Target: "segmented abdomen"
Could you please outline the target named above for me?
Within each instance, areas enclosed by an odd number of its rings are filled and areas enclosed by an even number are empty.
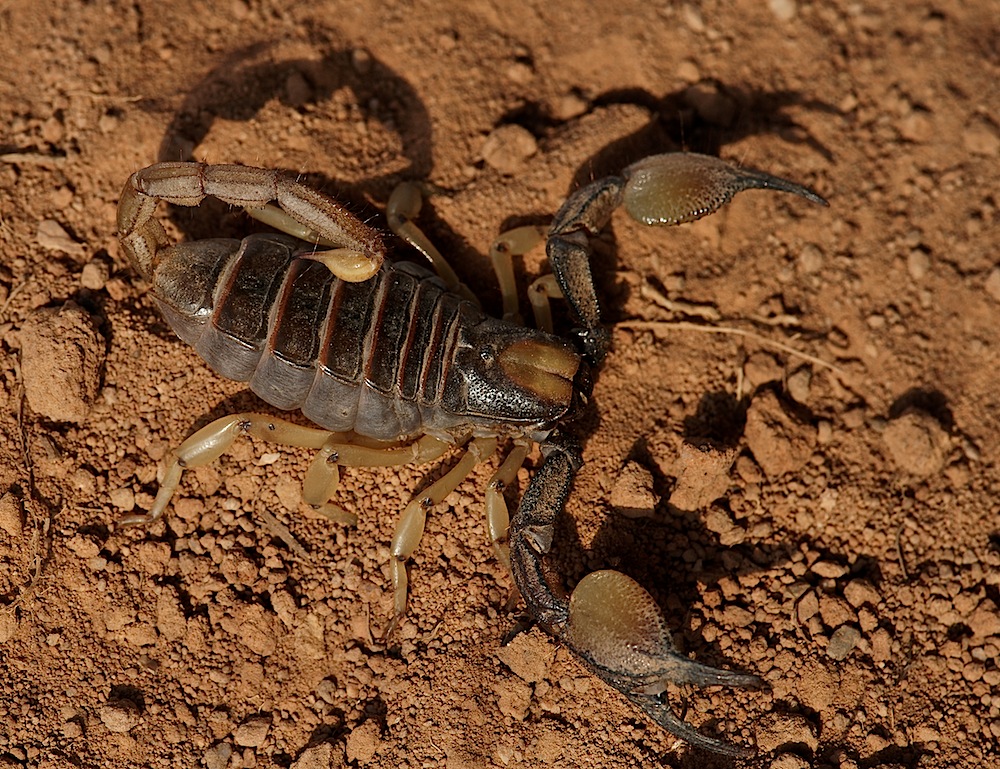
[[[461,324],[478,322],[483,314],[473,305],[445,292],[439,280],[417,265],[402,263],[387,265],[371,280],[353,284],[335,278],[323,264],[295,257],[302,243],[282,235],[256,235],[240,240],[211,240],[173,246],[161,252],[153,277],[154,293],[167,321],[182,339],[192,345],[217,373],[237,381],[247,381],[256,394],[279,409],[301,409],[306,417],[328,430],[357,432],[373,438],[391,440],[433,430],[449,430],[461,420],[440,410],[441,392]]]

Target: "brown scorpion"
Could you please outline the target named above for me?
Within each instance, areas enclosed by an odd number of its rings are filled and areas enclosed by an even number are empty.
[[[234,165],[159,163],[132,174],[122,191],[116,220],[123,250],[150,289],[166,320],[222,376],[247,383],[264,400],[278,409],[298,409],[318,427],[303,426],[265,414],[247,413],[223,417],[198,430],[173,451],[151,510],[123,519],[124,524],[150,523],[161,516],[186,469],[214,461],[242,434],[318,451],[303,481],[303,500],[332,519],[350,523],[357,518],[331,503],[342,466],[387,466],[434,460],[455,444],[466,448],[458,463],[404,507],[390,546],[394,612],[387,635],[405,610],[408,586],[406,564],[420,541],[427,513],[506,440],[514,446],[488,484],[485,504],[489,537],[499,558],[510,570],[532,620],[571,649],[590,670],[673,734],[703,748],[736,757],[749,751],[700,733],[674,714],[666,698],[667,682],[752,688],[762,685],[760,677],[705,666],[677,653],[658,605],[646,590],[622,572],[603,570],[585,576],[567,599],[542,566],[582,457],[568,427],[588,402],[592,369],[602,361],[610,345],[591,274],[589,238],[605,227],[618,206],[646,225],[680,224],[712,213],[741,191],[755,187],[789,192],[825,205],[817,193],[789,181],[698,154],[676,153],[649,157],[574,192],[559,210],[546,236],[546,253],[554,275],[536,281],[531,292],[540,329],[518,324],[511,255],[526,251],[543,237],[533,227],[502,234],[491,253],[504,297],[504,320],[486,315],[412,220],[422,203],[414,185],[401,185],[389,200],[388,217],[392,229],[431,260],[435,273],[413,263],[385,261],[384,237],[331,198],[277,171]],[[240,207],[283,233],[172,244],[153,213],[159,201],[194,207],[210,196]],[[503,493],[537,442],[544,458],[510,521]],[[564,296],[579,326],[572,341],[552,334],[547,298]]]

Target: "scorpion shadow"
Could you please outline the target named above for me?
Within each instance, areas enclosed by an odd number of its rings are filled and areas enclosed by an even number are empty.
[[[161,140],[157,159],[161,162],[195,160],[195,152],[218,121],[250,122],[272,99],[303,115],[345,89],[355,94],[352,106],[360,111],[362,117],[386,124],[399,139],[407,166],[382,175],[366,175],[362,181],[349,181],[313,167],[304,175],[300,169],[281,169],[351,206],[364,219],[373,213],[365,201],[370,198],[385,199],[401,178],[426,178],[432,167],[432,126],[426,107],[406,80],[374,56],[365,56],[360,64],[349,49],[332,47],[319,59],[297,58],[275,61],[266,56],[273,46],[261,43],[234,51],[192,87],[187,97],[174,114]],[[218,236],[219,212],[229,211],[229,207],[209,198],[199,208],[198,216],[190,208],[171,206],[171,219],[188,239]],[[240,227],[245,233],[248,217],[241,217]],[[210,221],[212,230],[199,231]]]

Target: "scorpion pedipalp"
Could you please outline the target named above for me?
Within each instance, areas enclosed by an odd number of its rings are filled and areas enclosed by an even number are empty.
[[[544,461],[532,479],[511,522],[509,542],[513,578],[537,624],[568,647],[596,674],[671,733],[693,744],[731,757],[748,756],[753,752],[700,733],[675,715],[666,698],[667,683],[759,688],[765,684],[758,676],[716,669],[688,659],[675,650],[662,615],[653,597],[630,577],[618,571],[597,571],[583,578],[567,601],[558,585],[550,581],[542,560],[553,543],[556,519],[563,510],[582,457],[575,443],[555,431],[543,445]],[[549,231],[547,255],[560,288],[582,328],[578,329],[586,362],[595,367],[610,348],[610,335],[603,325],[590,265],[592,250],[588,239],[606,226],[617,207],[623,207],[635,221],[648,225],[670,225],[694,221],[719,209],[742,190],[770,189],[794,194],[825,206],[828,202],[808,188],[762,172],[736,167],[714,157],[685,153],[649,156],[627,167],[621,175],[599,179],[575,191],[560,208]]]
[[[587,238],[606,227],[615,210],[621,206],[638,222],[649,225],[670,225],[691,222],[716,211],[740,192],[751,189],[767,189],[791,193],[825,206],[827,201],[810,189],[774,175],[732,165],[718,158],[692,153],[670,153],[647,157],[627,167],[620,176],[610,176],[593,182],[571,193],[556,215],[549,232],[547,256],[564,295],[582,327],[577,332],[582,338],[584,350],[593,365],[600,363],[610,346],[610,335],[603,325],[590,265],[592,251]]]
[[[663,727],[693,744],[731,755],[748,755],[745,750],[706,736],[676,717],[666,699],[666,684],[720,685],[743,688],[759,688],[764,683],[758,676],[717,669],[701,664],[678,653],[673,645],[661,611],[652,596],[634,580],[619,571],[603,570],[588,574],[578,583],[570,599],[565,641],[606,681],[615,687]]]
[[[581,459],[575,445],[557,437],[549,442],[546,457],[525,492],[520,506],[511,523],[509,542],[513,578],[536,622],[573,652],[597,676],[626,696],[630,701],[666,730],[690,743],[721,754],[736,757],[752,755],[752,751],[703,734],[676,716],[666,698],[667,684],[719,685],[742,688],[760,688],[765,683],[757,676],[713,668],[688,659],[676,651],[661,612],[653,597],[634,580],[619,571],[603,570],[588,574],[580,581],[567,602],[559,587],[547,577],[542,561],[553,540],[555,521],[563,508]]]

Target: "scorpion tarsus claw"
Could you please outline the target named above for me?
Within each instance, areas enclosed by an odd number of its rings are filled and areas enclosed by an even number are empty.
[[[578,584],[570,599],[568,621],[563,635],[569,646],[584,659],[601,678],[621,692],[668,731],[694,744],[732,756],[750,755],[746,750],[704,735],[675,716],[665,698],[666,684],[720,685],[741,688],[759,688],[765,684],[760,677],[708,667],[685,657],[675,650],[661,612],[653,597],[635,581],[621,572],[605,570],[590,573]]]

